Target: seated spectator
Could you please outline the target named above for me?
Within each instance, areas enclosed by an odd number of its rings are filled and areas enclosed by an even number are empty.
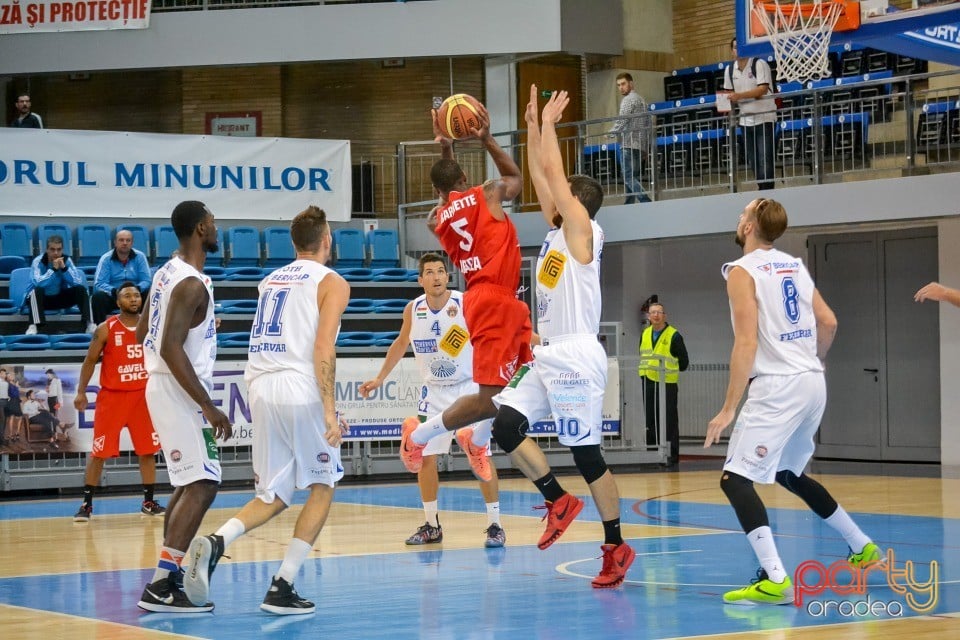
[[[51,235],[47,240],[46,251],[32,261],[32,284],[28,296],[30,303],[32,321],[26,332],[27,335],[37,334],[39,328],[45,324],[45,312],[49,310],[67,309],[75,305],[79,306],[81,318],[80,332],[93,333],[97,326],[91,322],[89,298],[84,273],[77,268],[69,257],[63,255],[63,238],[58,235]]]
[[[26,416],[26,402],[24,405],[24,412],[28,425],[37,425],[41,427],[44,437],[48,439],[48,445],[55,449],[59,449],[56,436],[57,427],[60,425],[59,419],[52,413],[48,409],[46,402],[42,402],[38,400],[37,405],[38,411],[31,416]],[[46,398],[41,399],[46,400]]]
[[[139,290],[142,300],[146,300],[151,283],[151,274],[146,255],[133,247],[133,234],[128,230],[121,230],[116,233],[113,250],[106,253],[99,260],[94,279],[92,302],[93,324],[100,325],[112,311],[117,309],[116,299],[117,288],[125,282],[133,282]]]

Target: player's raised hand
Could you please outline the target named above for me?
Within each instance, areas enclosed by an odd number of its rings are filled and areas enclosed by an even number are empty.
[[[543,125],[554,125],[560,121],[564,110],[569,103],[569,96],[567,91],[561,90],[562,91],[552,93],[550,98],[543,110],[542,115]]]
[[[213,430],[214,437],[217,439],[226,440],[232,436],[232,425],[229,418],[220,410],[211,404],[205,405],[202,409],[203,416],[207,421]]]
[[[483,140],[490,137],[490,118],[489,113],[483,105],[478,104],[478,118],[480,122],[480,128],[469,127],[469,131],[470,135],[478,139]]]
[[[525,110],[525,121],[529,129],[539,129],[538,104],[537,86],[533,83],[530,88],[530,97]]]
[[[453,141],[445,136],[439,125],[438,112],[436,109],[431,109],[432,126],[434,137],[434,141],[441,144],[447,144],[452,145]]]
[[[364,382],[358,389],[358,393],[365,399],[376,389],[381,386],[382,382],[378,379],[375,379]]]

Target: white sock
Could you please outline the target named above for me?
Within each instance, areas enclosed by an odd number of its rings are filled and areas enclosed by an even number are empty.
[[[492,425],[493,419],[483,420],[475,425],[472,436],[471,441],[474,446],[481,447],[488,446],[492,431]]]
[[[423,502],[423,506],[426,519],[426,522],[433,526],[439,526],[438,513],[438,501],[435,500],[430,502]]]
[[[296,576],[312,548],[311,544],[297,538],[292,538],[289,544],[283,561],[275,577],[281,578],[292,585]]]
[[[500,503],[499,502],[494,502],[486,503],[488,526],[495,524],[500,525]]]
[[[784,566],[779,556],[774,540],[771,528],[767,526],[761,526],[747,534],[747,538],[757,557],[762,567],[766,572],[770,580],[776,583],[781,583],[787,576]]]
[[[424,445],[431,439],[446,432],[447,430],[443,422],[442,413],[429,419],[416,428],[411,435],[413,442],[417,444]]]
[[[245,533],[245,526],[238,518],[231,518],[215,532],[215,534],[223,537],[225,548]]]
[[[861,530],[843,508],[842,506],[838,505],[836,511],[829,517],[823,521],[836,531],[844,538],[851,550],[858,553],[863,550],[864,546],[871,542],[870,538]]]

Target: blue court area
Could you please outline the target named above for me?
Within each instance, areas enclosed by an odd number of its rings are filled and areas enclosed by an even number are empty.
[[[135,605],[153,570],[124,570],[0,579],[0,603],[203,638],[495,638],[669,638],[880,620],[921,615],[910,603],[920,607],[937,599],[926,615],[960,612],[960,520],[892,515],[854,515],[882,547],[894,548],[894,580],[881,570],[865,576],[866,593],[837,594],[831,589],[810,596],[804,607],[740,607],[721,604],[721,592],[747,584],[755,569],[753,556],[729,506],[696,501],[697,491],[682,500],[623,501],[624,523],[660,526],[669,535],[629,539],[638,556],[622,589],[607,591],[591,589],[590,582],[600,568],[598,542],[559,542],[545,551],[509,538],[506,549],[431,549],[409,553],[377,553],[375,530],[356,533],[372,543],[367,553],[308,560],[296,583],[298,591],[318,604],[317,614],[306,616],[272,616],[257,609],[277,562],[255,563],[236,557],[219,565],[210,594],[217,607],[211,614],[180,615],[143,613]],[[831,563],[845,559],[846,545],[810,512],[798,509],[770,509],[771,520],[784,561],[790,568],[812,559],[822,563],[826,577]],[[389,507],[419,508],[418,490],[412,485],[339,489],[337,502]],[[0,504],[0,519],[65,518],[77,501],[60,501]],[[476,490],[445,487],[441,492],[441,511],[483,512],[482,502]],[[500,495],[503,514],[538,517],[530,508],[539,501],[535,494],[505,491]],[[106,499],[95,502],[96,517],[131,512],[140,505],[138,499]],[[240,507],[250,493],[223,493],[213,507]],[[596,522],[598,541],[601,532],[597,515],[589,500],[579,519]],[[690,535],[669,534],[677,525],[704,531]],[[844,571],[834,576],[836,583],[849,585],[855,577]],[[935,590],[929,587],[932,560],[938,572]],[[74,528],[78,538],[87,534],[84,524]],[[909,560],[913,567],[901,575]]]

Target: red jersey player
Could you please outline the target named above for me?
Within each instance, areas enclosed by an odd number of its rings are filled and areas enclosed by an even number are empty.
[[[401,444],[401,457],[407,469],[415,473],[422,467],[422,449],[430,438],[458,428],[456,439],[467,455],[474,472],[481,481],[490,481],[491,473],[486,453],[490,432],[489,424],[479,428],[459,428],[496,416],[493,398],[510,380],[517,369],[532,359],[530,344],[532,333],[529,307],[515,296],[519,283],[521,255],[515,227],[502,208],[501,202],[515,199],[522,190],[521,170],[490,134],[489,114],[481,107],[481,128],[470,130],[489,153],[501,177],[470,188],[465,174],[454,158],[452,140],[443,137],[437,124],[437,112],[433,112],[434,135],[441,145],[442,157],[431,167],[431,180],[440,201],[427,222],[465,279],[464,314],[473,347],[473,379],[479,386],[479,393],[460,397],[441,414],[421,424],[416,416],[405,419]],[[443,336],[437,336],[441,349]]]
[[[146,515],[160,515],[166,510],[154,500],[155,466],[155,455],[160,449],[159,439],[154,430],[146,404],[145,393],[147,378],[141,344],[136,340],[135,331],[142,304],[140,292],[135,283],[125,281],[117,290],[117,303],[121,314],[109,318],[97,327],[81,369],[74,405],[78,412],[84,411],[88,405],[86,390],[97,362],[101,357],[100,386],[95,405],[92,456],[88,458],[82,504],[74,518],[76,522],[87,522],[91,516],[94,489],[99,482],[105,459],[119,456],[120,432],[127,427],[139,461],[144,490],[141,512]]]

